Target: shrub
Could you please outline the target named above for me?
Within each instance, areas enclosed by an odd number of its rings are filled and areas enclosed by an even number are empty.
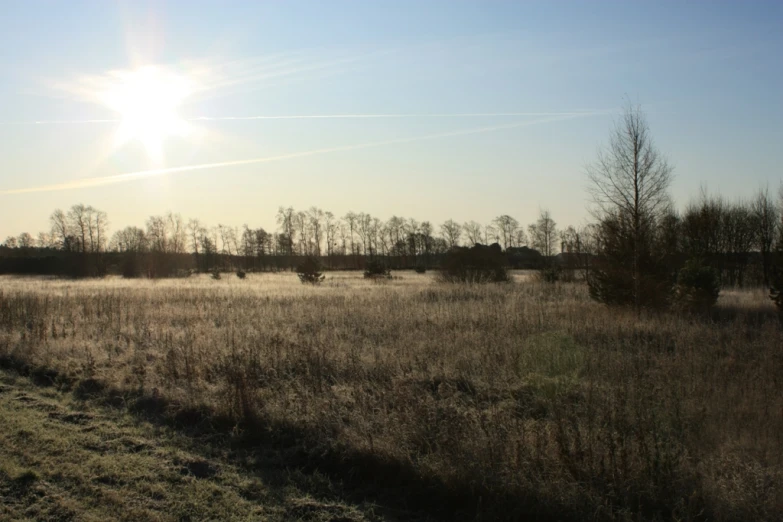
[[[689,260],[678,274],[677,283],[674,289],[674,297],[675,303],[678,307],[693,310],[706,310],[713,306],[717,301],[720,291],[719,275],[715,270],[697,260]]]
[[[421,274],[426,273],[426,267],[422,265],[417,265],[414,269],[416,273],[417,273]]]
[[[588,277],[589,295],[596,301],[612,306],[634,306],[637,302],[636,290],[638,287],[638,307],[649,309],[666,309],[670,303],[672,288],[672,280],[662,267],[650,259],[644,260],[641,264],[647,267],[639,272],[639,279],[637,288],[632,269],[628,266],[630,261],[626,259],[624,263],[616,262],[611,262],[594,266]]]
[[[246,272],[240,269],[238,270],[237,270],[236,274],[239,279],[245,279],[246,277]]]
[[[296,267],[296,271],[300,281],[304,284],[314,284],[312,285],[320,284],[326,277],[319,271],[321,270],[319,261],[313,257],[307,257],[303,262]]]
[[[598,254],[592,264],[588,279],[590,296],[597,301],[612,306],[624,306],[633,307],[638,312],[642,309],[662,309],[669,306],[674,282],[673,271],[667,266],[662,252],[651,244],[651,223],[645,223],[642,232],[635,231],[632,218],[621,213],[605,217],[597,226],[594,239],[597,245]]]
[[[496,243],[488,246],[478,244],[470,248],[462,247],[451,250],[444,259],[438,278],[441,282],[456,283],[474,283],[507,282],[509,278],[506,268],[506,259],[500,246]]]
[[[221,278],[221,274],[219,268],[216,267],[212,269],[211,274],[211,278],[214,280],[220,280]]]
[[[783,263],[781,257],[783,257],[783,249],[779,249],[776,256],[776,262],[772,269],[771,276],[770,297],[776,306],[782,317],[783,317]]]
[[[364,273],[364,277],[370,279],[391,279],[390,271],[381,261],[377,260],[372,260],[367,263],[365,272]]]
[[[542,269],[538,272],[538,278],[542,281],[548,283],[554,283],[560,281],[562,275],[562,271],[559,266],[552,265],[546,267]]]
[[[772,299],[778,310],[783,315],[783,278],[778,280],[777,284],[773,284],[773,285],[770,289],[770,299]]]

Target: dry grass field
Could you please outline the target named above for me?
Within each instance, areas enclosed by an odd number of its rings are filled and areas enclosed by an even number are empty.
[[[511,283],[479,286],[437,284],[430,274],[403,273],[401,278],[381,283],[366,281],[357,273],[328,274],[322,286],[302,286],[294,274],[250,274],[244,281],[232,276],[150,281],[112,279],[80,281],[0,277],[0,362],[7,382],[27,380],[76,411],[117,420],[114,430],[147,430],[124,435],[164,447],[182,439],[209,446],[215,465],[238,470],[225,481],[239,484],[278,468],[302,494],[277,498],[277,516],[255,514],[252,495],[226,504],[223,516],[213,510],[175,516],[165,503],[132,488],[139,508],[172,520],[280,518],[308,520],[412,519],[479,520],[780,520],[783,512],[783,328],[764,291],[725,291],[712,315],[637,315],[590,302],[585,286],[570,283],[544,284],[522,273]],[[49,484],[58,482],[49,469],[64,457],[31,458],[31,447],[15,434],[30,421],[9,401],[0,428],[4,456],[29,455],[13,466],[0,464],[0,495],[12,500],[25,473]],[[340,506],[339,510],[286,511],[315,481],[335,496],[318,504]],[[154,486],[176,492],[178,506],[220,484],[188,494],[177,481]],[[41,422],[49,437],[70,436],[58,424]],[[129,487],[120,469],[113,489],[118,496]],[[62,455],[85,450],[79,444],[63,444]],[[79,518],[79,503],[72,503],[73,520]],[[154,475],[154,463],[146,462],[145,474]],[[150,426],[163,431],[158,443]]]

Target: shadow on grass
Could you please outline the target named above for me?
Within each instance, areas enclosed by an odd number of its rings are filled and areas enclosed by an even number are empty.
[[[62,390],[69,390],[77,400],[124,411],[153,424],[174,429],[194,442],[192,449],[206,458],[210,448],[225,447],[232,463],[260,477],[267,484],[285,486],[279,482],[291,474],[280,472],[295,470],[308,475],[320,474],[342,485],[342,500],[353,502],[371,502],[384,511],[394,512],[394,520],[430,519],[451,520],[580,520],[585,517],[564,506],[545,505],[538,501],[497,486],[490,487],[476,483],[474,476],[448,482],[424,473],[412,464],[364,451],[336,448],[334,442],[319,432],[292,423],[262,418],[252,418],[239,421],[218,414],[206,407],[188,407],[174,403],[158,395],[112,388],[95,379],[69,379],[53,370],[34,367],[11,357],[0,357],[0,367],[26,377],[39,386],[57,386]]]

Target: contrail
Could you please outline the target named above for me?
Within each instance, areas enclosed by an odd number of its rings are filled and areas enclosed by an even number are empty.
[[[348,114],[282,115],[230,116],[201,116],[183,119],[186,121],[238,121],[271,120],[348,119],[385,119],[408,118],[455,118],[496,117],[502,118],[513,117],[556,117],[564,116],[573,117],[594,115],[603,111],[567,111],[563,112],[486,112],[464,113],[400,113]],[[63,124],[119,123],[121,123],[122,119],[111,119],[58,120],[39,120],[8,122],[0,122],[5,125]]]
[[[472,117],[515,117],[548,116],[571,116],[594,115],[596,111],[573,111],[571,112],[506,112],[484,113],[436,113],[368,114],[337,114],[315,115],[288,115],[272,116],[268,115],[252,116],[196,117],[187,121],[214,121],[247,120],[326,119],[338,119],[409,118],[449,118]]]
[[[602,112],[592,112],[557,116],[535,120],[493,126],[465,129],[419,136],[318,149],[281,155],[230,161],[145,170],[109,176],[77,179],[66,183],[0,191],[0,195],[5,195],[77,189],[125,182],[171,174],[245,165],[265,163],[332,153],[356,150],[391,145],[408,143],[490,132],[523,127],[546,123],[602,114]]]

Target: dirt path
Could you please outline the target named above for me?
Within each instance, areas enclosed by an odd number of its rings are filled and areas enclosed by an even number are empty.
[[[384,520],[371,505],[356,506],[340,501],[328,480],[283,469],[263,477],[238,467],[222,457],[220,447],[201,446],[181,434],[143,422],[119,411],[87,405],[73,399],[72,395],[33,385],[29,380],[0,372],[0,520],[105,521],[287,520],[349,522]]]

